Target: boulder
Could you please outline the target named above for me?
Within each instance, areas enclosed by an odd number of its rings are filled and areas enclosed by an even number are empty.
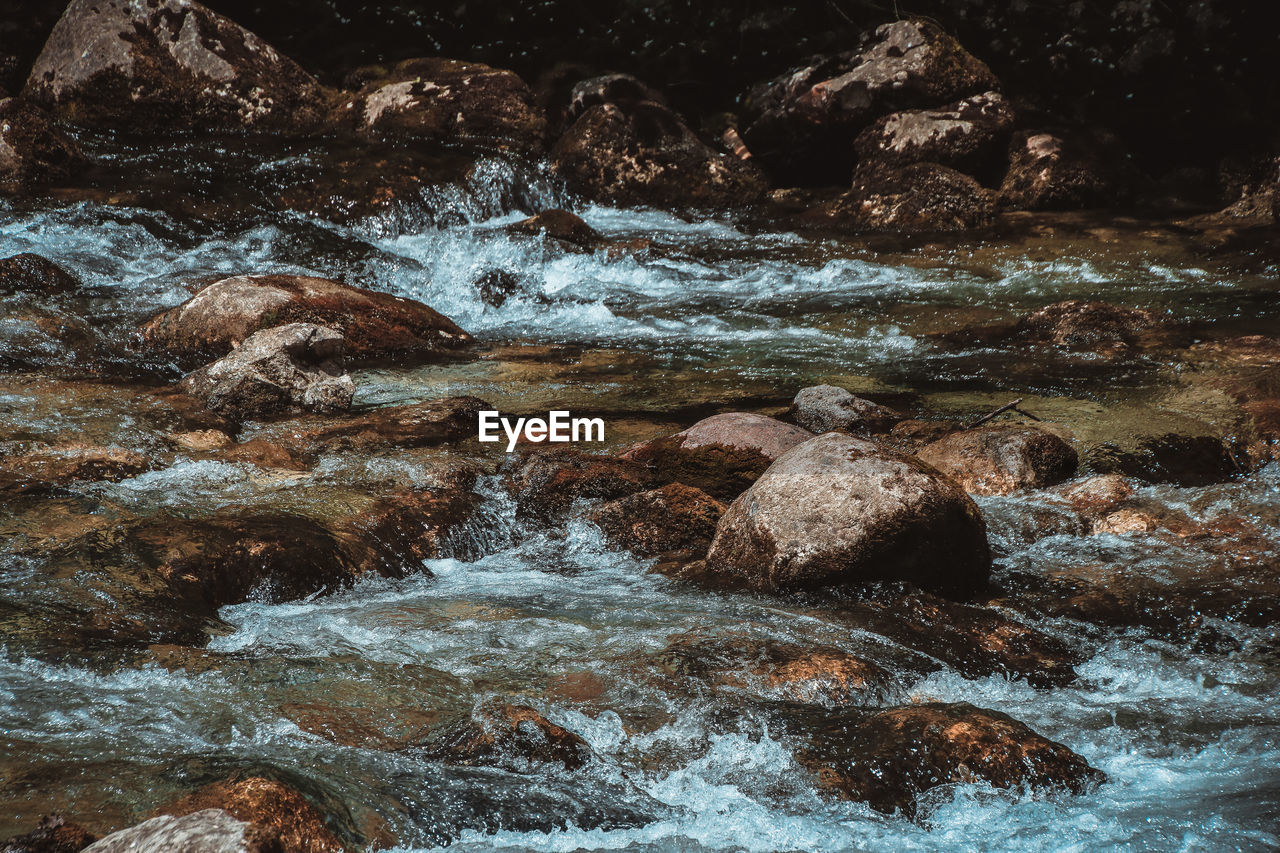
[[[418,749],[429,759],[462,766],[508,766],[513,762],[536,762],[561,765],[564,769],[573,770],[582,766],[591,756],[590,748],[583,738],[551,722],[531,707],[497,703],[480,709],[473,717],[446,727]]]
[[[872,442],[836,433],[829,433],[799,445],[780,457],[751,487],[732,503],[720,522],[707,559],[702,582],[772,593],[834,586],[855,587],[874,581],[903,581],[954,596],[970,595],[986,587],[991,561],[984,520],[973,502],[958,484],[918,460]]]
[[[831,431],[842,431],[858,434],[879,433],[887,431],[902,419],[900,415],[871,401],[856,396],[845,389],[829,385],[821,385],[804,388],[796,394],[788,414],[791,420],[815,434],[819,434]]]
[[[482,302],[486,305],[495,308],[501,308],[511,298],[525,294],[526,290],[525,285],[519,276],[507,270],[501,269],[495,269],[484,272],[473,284]]]
[[[73,443],[62,445],[21,449],[20,453],[0,456],[0,494],[11,496],[21,494],[41,494],[78,481],[93,482],[125,480],[155,468],[156,462],[139,453],[116,447],[106,447]]]
[[[482,502],[469,483],[445,488],[429,488],[401,490],[378,498],[374,505],[351,520],[347,528],[355,541],[376,541],[403,560],[404,565],[398,573],[407,573],[421,567],[424,560],[451,557],[462,559],[477,559],[482,555],[466,536],[469,524]]]
[[[394,447],[405,448],[432,446],[477,435],[479,411],[494,408],[476,397],[448,397],[401,406],[382,407],[364,413],[298,429],[295,433],[299,451],[313,451],[318,448],[364,452]]]
[[[437,58],[408,59],[365,83],[357,94],[345,103],[340,112],[363,133],[380,137],[396,136],[442,144],[508,148],[526,152],[540,151],[545,144],[546,120],[529,87],[513,72],[480,64]]]
[[[79,147],[56,127],[47,113],[21,98],[0,96],[0,195],[19,194],[38,185],[68,178],[83,159]]]
[[[715,533],[716,526],[726,506],[699,489],[679,483],[672,483],[657,489],[630,495],[602,505],[590,514],[589,519],[601,528],[611,546],[631,551],[642,557],[661,557],[665,560],[696,559],[704,556]]]
[[[58,265],[39,255],[31,253],[21,253],[0,260],[0,294],[21,293],[43,296],[57,296],[74,292],[80,285],[76,278]]]
[[[1014,330],[1015,337],[1031,342],[1051,344],[1065,349],[1090,351],[1105,355],[1124,354],[1159,341],[1168,331],[1158,316],[1149,311],[1118,306],[1107,303],[1081,300],[1068,300],[1046,306],[1020,319]]]
[[[42,818],[34,830],[26,834],[13,836],[0,841],[0,852],[5,853],[77,853],[94,842],[96,837],[77,824],[67,822],[63,816],[58,814],[51,814]]]
[[[990,224],[995,212],[995,193],[981,186],[974,178],[947,167],[932,163],[916,163],[900,168],[883,167],[873,163],[859,168],[854,177],[854,189],[835,199],[818,205],[802,214],[801,222],[805,224],[864,231],[925,232],[967,230]]]
[[[1120,175],[1121,167],[1113,162],[1118,157],[1106,150],[1106,143],[1080,134],[1068,135],[1024,131],[1016,134],[1011,144],[1008,170],[1000,187],[1000,202],[1005,207],[1022,210],[1065,210],[1116,206],[1124,197]]]
[[[225,853],[279,853],[282,849],[277,838],[260,835],[252,825],[218,809],[205,809],[181,817],[161,816],[111,834],[84,849],[88,853]]]
[[[667,107],[667,101],[662,94],[631,75],[623,73],[610,73],[580,80],[571,87],[565,116],[571,123],[590,108],[602,104],[614,104],[627,111],[643,102],[649,102]]]
[[[1115,511],[1135,495],[1135,489],[1123,476],[1116,474],[1104,474],[1086,479],[1063,487],[1059,491],[1075,511],[1086,518],[1093,519],[1104,517]]]
[[[880,812],[914,814],[918,795],[940,785],[986,782],[996,787],[1040,791],[1057,789],[1080,793],[1106,779],[1070,748],[1041,736],[1008,715],[962,703],[929,703],[887,710],[863,720],[847,713],[835,715],[815,735],[812,745],[800,754],[800,761],[816,773],[821,787],[841,798],[865,802]]]
[[[571,449],[551,448],[535,450],[523,458],[508,478],[508,488],[515,495],[520,513],[525,516],[545,518],[565,512],[575,500],[582,498],[612,500],[643,491],[653,485],[653,475],[644,464],[629,459],[585,453]]]
[[[933,162],[978,176],[994,175],[997,181],[1003,173],[1007,160],[1007,148],[1014,121],[1014,112],[1008,101],[999,92],[986,92],[934,109],[901,111],[881,118],[856,137],[855,146],[860,161],[896,168],[919,162]]]
[[[181,305],[158,314],[139,330],[145,344],[182,358],[225,355],[258,330],[291,323],[309,323],[339,331],[345,339],[345,355],[352,363],[384,359],[419,360],[434,358],[470,345],[472,337],[438,312],[414,300],[310,276],[284,275],[228,277],[204,288]]]
[[[1077,453],[1067,442],[1052,433],[1034,427],[1015,425],[995,425],[955,432],[922,448],[917,454],[920,459],[957,481],[972,495],[1005,495],[1024,490],[1042,488],[1058,484],[1073,476],[1079,463]]]
[[[343,846],[326,825],[324,816],[298,792],[280,782],[260,777],[251,777],[235,781],[221,781],[206,786],[158,810],[158,815],[182,817],[216,809],[250,826],[248,832],[265,842],[269,841],[279,845],[279,849],[296,853],[342,853]]]
[[[786,184],[843,184],[854,166],[853,140],[874,120],[891,112],[935,106],[1000,88],[991,70],[933,23],[919,19],[898,21],[880,26],[863,50],[843,56],[830,57],[797,69],[753,89],[743,100],[747,120],[742,133],[748,148],[778,182]]]
[[[252,33],[193,0],[71,0],[37,59],[24,89],[25,96],[78,124],[142,131],[163,130],[224,131],[235,128],[305,134],[323,124],[330,97],[311,75]]]
[[[598,232],[577,215],[563,209],[549,209],[513,224],[507,228],[508,233],[533,236],[543,236],[572,251],[593,251],[606,245],[608,241]]]
[[[343,336],[334,330],[306,323],[293,323],[253,333],[228,355],[187,375],[182,381],[183,390],[204,402],[209,411],[237,419],[278,415],[301,410],[324,413],[344,411],[350,406],[355,390],[354,382],[342,366]]]
[[[694,486],[720,500],[730,500],[742,492],[778,458],[793,447],[811,438],[813,434],[800,427],[755,413],[731,412],[707,418],[678,433],[650,441],[629,449],[623,456],[652,470],[654,478],[660,483],[679,482]]]
[[[1106,442],[1090,447],[1084,454],[1082,465],[1087,471],[1097,474],[1116,474],[1153,482],[1168,482],[1183,486],[1202,486],[1225,481],[1241,473],[1230,448],[1217,436],[1167,433],[1140,437],[1136,442]]]
[[[571,188],[594,200],[623,205],[646,205],[664,207],[713,207],[736,206],[757,200],[767,187],[755,166],[705,144],[673,111],[653,101],[642,101],[626,107],[610,102],[589,107],[565,132],[551,149],[552,168]]]

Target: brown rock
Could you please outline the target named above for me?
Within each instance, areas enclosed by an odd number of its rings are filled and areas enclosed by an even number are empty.
[[[178,447],[195,452],[209,452],[225,448],[234,444],[234,439],[224,431],[213,429],[207,429],[173,433],[167,437]]]
[[[1062,494],[1076,511],[1087,518],[1095,518],[1106,515],[1117,509],[1125,502],[1134,496],[1135,490],[1123,476],[1112,474],[1091,477],[1078,483],[1073,484],[1060,490]]]
[[[51,814],[42,818],[34,830],[27,834],[15,836],[0,841],[0,852],[5,853],[78,853],[95,841],[96,837],[77,824],[67,822],[63,816],[58,814]]]
[[[78,481],[116,481],[130,478],[156,467],[154,462],[141,454],[119,448],[70,444],[59,446],[38,448],[19,455],[0,457],[0,494],[40,493]]]
[[[77,145],[57,129],[49,115],[23,98],[0,97],[0,195],[21,193],[37,185],[68,178],[83,161],[83,157]]]
[[[472,342],[471,336],[431,308],[413,300],[309,276],[267,275],[229,277],[204,288],[182,305],[156,315],[139,330],[147,345],[182,357],[223,356],[259,330],[291,323],[308,323],[336,330],[344,336],[346,357],[353,362],[384,359],[425,360],[464,348]]]
[[[73,0],[55,27],[34,66],[23,94],[75,123],[140,131],[173,129],[222,131],[237,127],[305,134],[321,125],[330,98],[311,75],[250,32],[193,0],[155,0],[146,4],[121,0]]]
[[[543,148],[546,132],[546,119],[528,86],[513,72],[480,64],[437,58],[419,58],[402,61],[388,72],[370,80],[339,110],[363,132],[378,136],[401,136],[444,144],[475,144],[505,147],[530,152]]]
[[[190,794],[177,801],[158,810],[156,815],[184,816],[210,809],[219,809],[250,825],[265,845],[274,842],[282,850],[294,853],[341,853],[343,846],[326,825],[324,816],[298,792],[279,782],[258,777],[252,777],[236,781],[216,782]]]
[[[357,541],[372,540],[401,557],[407,567],[420,566],[423,560],[445,557],[476,559],[481,555],[465,538],[466,526],[481,503],[481,498],[466,486],[452,488],[403,490],[379,498],[373,507],[353,519],[347,528]]]
[[[79,281],[72,275],[54,263],[39,255],[30,253],[22,253],[0,260],[0,293],[26,293],[44,296],[53,296],[73,292],[80,286]]]
[[[448,397],[402,406],[383,407],[360,414],[305,427],[295,433],[303,450],[323,446],[328,448],[361,451],[390,447],[418,447],[431,446],[477,435],[479,411],[493,408],[488,403],[473,397]]]
[[[914,814],[917,795],[942,784],[986,782],[1000,788],[1062,789],[1078,793],[1105,780],[1105,776],[1066,746],[1044,738],[1004,713],[977,708],[967,703],[918,705],[888,710],[862,721],[842,715],[833,718],[799,759],[818,775],[820,786],[844,799],[866,802],[878,811]]]
[[[1038,428],[1014,425],[997,425],[956,432],[926,446],[917,453],[920,459],[956,480],[971,494],[988,495],[1006,495],[1018,491],[1041,488],[1057,484],[1074,475],[1078,464],[1077,452],[1058,436]]]
[[[1132,309],[1101,302],[1069,300],[1044,307],[1019,320],[1014,333],[1022,339],[1050,344],[1067,349],[1093,351],[1102,354],[1121,354],[1137,349],[1160,335],[1163,324],[1159,317],[1146,310]]]
[[[1059,135],[1024,131],[1017,134],[1011,144],[1009,168],[1000,188],[1000,201],[1006,207],[1024,210],[1062,210],[1114,206],[1123,198],[1116,167],[1109,162],[1105,144],[1081,134]]]
[[[898,169],[874,165],[862,167],[854,174],[854,189],[834,201],[822,204],[802,215],[801,221],[810,225],[869,230],[916,232],[967,230],[989,224],[995,212],[995,195],[971,177],[944,166],[931,163],[914,163]]]
[[[832,432],[800,444],[779,458],[723,515],[707,558],[702,582],[773,593],[833,586],[855,587],[875,581],[905,581],[952,595],[969,595],[985,587],[991,562],[984,521],[976,506],[957,484],[919,461],[872,442]]]
[[[758,414],[733,412],[707,418],[676,434],[653,440],[629,449],[623,456],[649,468],[658,482],[680,482],[697,487],[720,500],[731,500],[745,489],[785,452],[812,437],[812,433],[800,427]]]
[[[507,704],[496,704],[479,710],[475,717],[447,727],[420,748],[429,759],[466,766],[501,766],[512,760],[558,764],[569,770],[580,768],[590,757],[590,748],[580,736],[552,723],[532,708]]]
[[[593,251],[606,245],[608,241],[598,232],[577,215],[563,209],[549,209],[509,226],[507,230],[512,233],[534,236],[542,235],[555,241],[561,245],[578,250]]]
[[[645,490],[653,484],[652,474],[644,465],[628,459],[583,453],[574,449],[537,449],[526,456],[508,478],[508,487],[515,495],[521,514],[536,517],[546,517],[565,512],[575,499],[584,498],[611,500]]]
[[[236,443],[224,448],[217,456],[227,462],[239,462],[251,464],[260,468],[293,471],[305,471],[310,469],[314,459],[314,453],[302,448],[289,446],[264,439],[254,439],[244,442]]]
[[[902,418],[896,413],[871,401],[856,396],[844,389],[829,385],[807,387],[797,393],[788,412],[788,417],[799,425],[815,434],[838,430],[862,435],[887,431]]]
[[[998,164],[997,179],[1003,172],[1007,142],[1013,128],[1014,114],[1010,103],[999,92],[986,92],[938,108],[897,112],[881,118],[856,137],[855,146],[861,162],[871,162],[897,168],[913,163],[931,162],[976,175],[989,175]]]
[[[662,556],[673,560],[697,558],[704,555],[715,533],[716,524],[727,507],[699,489],[679,483],[672,483],[658,489],[634,494],[602,505],[591,513],[590,520],[601,527],[612,546],[632,551],[642,557]]]

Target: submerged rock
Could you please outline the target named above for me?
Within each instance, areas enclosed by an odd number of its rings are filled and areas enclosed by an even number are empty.
[[[720,500],[730,500],[742,492],[778,458],[793,447],[813,437],[812,433],[800,427],[755,413],[731,412],[704,419],[676,434],[652,440],[630,449],[622,456],[648,467],[658,482],[681,482],[698,488]]]
[[[926,446],[917,453],[920,459],[958,481],[970,494],[989,495],[1005,495],[1022,490],[1042,488],[1060,483],[1074,475],[1078,464],[1077,452],[1055,434],[1034,427],[1011,425],[998,425],[956,432]]]
[[[816,773],[820,786],[843,799],[866,802],[878,811],[915,814],[917,797],[929,789],[948,784],[985,782],[1001,788],[1081,792],[1107,778],[1066,746],[1038,735],[1024,724],[1000,712],[981,709],[967,703],[941,704],[931,703],[888,710],[866,719],[841,715],[832,718],[815,736],[812,745],[800,754],[800,761]]]
[[[824,59],[756,87],[745,98],[748,121],[742,132],[749,149],[779,181],[792,184],[843,184],[853,169],[853,141],[860,131],[877,118],[895,111],[935,106],[1000,88],[990,69],[934,24],[917,18],[885,24],[877,28],[869,44],[861,52]]]
[[[259,777],[253,777],[235,781],[224,781],[213,783],[158,810],[158,815],[181,817],[218,810],[248,824],[245,835],[256,838],[266,849],[275,844],[278,849],[292,853],[341,853],[343,846],[335,835],[326,827],[324,816],[298,792],[280,782]]]
[[[985,526],[978,508],[958,484],[917,460],[868,441],[833,432],[803,443],[780,457],[747,491],[734,501],[722,518],[699,579],[706,583],[773,593],[834,586],[853,587],[876,581],[904,581],[956,596],[970,595],[986,586],[991,560]]]
[[[78,853],[95,841],[96,837],[77,824],[67,822],[63,816],[58,814],[51,814],[42,818],[34,830],[23,835],[16,835],[0,841],[0,853]]]
[[[1014,121],[1014,113],[1008,101],[998,92],[987,92],[934,109],[902,111],[883,117],[861,133],[854,144],[861,162],[899,168],[913,163],[932,162],[976,175],[1003,174],[1008,140]]]
[[[844,389],[829,385],[821,385],[803,389],[797,393],[787,414],[796,423],[815,434],[838,430],[858,434],[880,433],[887,431],[902,419],[900,415],[871,401],[856,396]]]
[[[279,853],[282,849],[277,838],[261,836],[251,824],[237,819],[225,811],[211,808],[178,817],[160,816],[111,834],[85,849],[86,853],[185,853]]]
[[[755,166],[707,145],[670,109],[650,100],[625,106],[610,102],[589,107],[567,130],[551,150],[553,169],[574,189],[595,200],[624,205],[711,207],[742,205],[760,198],[767,186]]]
[[[116,447],[105,447],[80,444],[68,444],[48,447],[26,448],[18,453],[0,456],[0,494],[7,495],[46,493],[58,487],[81,481],[117,481],[133,477],[157,467],[157,462],[139,453]]]
[[[73,292],[80,287],[79,281],[71,274],[58,265],[39,255],[30,253],[21,253],[0,260],[0,294],[11,293],[25,293],[43,296],[55,296]]]
[[[508,488],[515,495],[521,514],[533,517],[549,517],[566,511],[574,500],[582,498],[612,500],[643,491],[653,485],[653,476],[646,466],[630,459],[585,453],[570,449],[538,449],[528,454],[508,477]]]
[[[590,514],[589,519],[599,526],[612,546],[631,551],[642,557],[660,557],[668,561],[699,558],[704,555],[714,536],[717,523],[727,507],[699,489],[679,483],[673,483],[654,490],[637,493],[602,505]]]
[[[543,148],[547,122],[529,87],[515,73],[481,64],[438,58],[407,59],[366,83],[339,111],[362,132],[379,136],[397,136],[452,145],[463,144],[508,147],[529,153]]]
[[[577,215],[563,209],[549,209],[509,226],[507,230],[511,233],[535,236],[542,235],[571,250],[593,251],[606,245],[608,241],[598,232]]]
[[[252,33],[193,0],[71,0],[32,69],[23,94],[75,123],[140,131],[177,129],[215,131],[241,128],[303,134],[322,125],[330,97],[311,75]]]
[[[0,195],[18,194],[38,185],[68,178],[83,158],[78,146],[56,128],[50,116],[42,110],[20,98],[0,96]]]
[[[1126,357],[1144,350],[1184,343],[1187,336],[1187,327],[1171,322],[1147,310],[1130,308],[1103,302],[1082,300],[1067,300],[1048,305],[1009,323],[931,334],[932,338],[945,344],[967,346],[1005,346],[1021,343],[1048,345],[1071,351],[1086,352],[1110,358]]]
[[[238,419],[278,415],[299,410],[324,413],[344,411],[350,406],[355,390],[354,382],[342,367],[344,336],[333,330],[306,323],[293,323],[253,333],[228,355],[187,375],[182,381],[183,389],[203,402],[213,412]]]
[[[147,345],[187,358],[206,354],[225,355],[258,330],[290,323],[309,323],[337,330],[344,336],[346,357],[353,362],[383,359],[411,361],[434,358],[472,344],[472,337],[438,312],[414,300],[314,277],[291,275],[263,275],[226,278],[201,290],[183,304],[156,315],[139,330]]]
[[[557,764],[568,770],[579,769],[591,756],[591,749],[583,738],[551,722],[531,707],[506,704],[496,704],[479,710],[474,717],[447,727],[419,748],[428,759],[465,766],[507,766],[511,761]]]
[[[391,447],[426,447],[477,435],[479,411],[494,408],[484,401],[474,397],[448,397],[401,406],[382,407],[357,415],[349,416],[312,426],[308,425],[297,429],[294,436],[300,450],[313,450],[318,447],[364,452]]]

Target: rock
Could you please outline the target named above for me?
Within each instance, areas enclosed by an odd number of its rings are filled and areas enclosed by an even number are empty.
[[[517,275],[506,270],[496,269],[487,271],[476,280],[474,285],[483,303],[494,308],[501,308],[507,300],[525,292],[524,284]]]
[[[1150,311],[1123,307],[1102,302],[1067,300],[1044,307],[1019,320],[1013,333],[1021,340],[1051,344],[1065,349],[1090,351],[1106,355],[1123,354],[1159,341],[1166,331],[1163,322]]]
[[[465,536],[467,525],[483,501],[468,485],[449,488],[429,488],[399,491],[379,498],[374,506],[352,519],[349,527],[356,541],[375,541],[401,558],[404,564],[398,573],[405,574],[421,568],[424,560],[451,557],[462,559],[478,559],[482,554]]]
[[[33,67],[24,92],[25,96],[75,123],[141,132],[159,130],[223,131],[239,128],[304,134],[321,126],[330,98],[314,78],[252,33],[193,0],[71,0]]]
[[[279,839],[259,836],[252,826],[219,809],[207,809],[180,817],[160,816],[114,833],[85,848],[86,853],[197,853],[280,853]]]
[[[793,400],[788,416],[797,424],[815,434],[838,430],[858,434],[878,433],[887,431],[902,419],[898,414],[873,402],[856,396],[844,389],[829,385],[807,387],[799,391]]]
[[[1096,518],[1107,515],[1119,508],[1122,504],[1134,496],[1135,490],[1124,477],[1116,474],[1107,474],[1092,477],[1070,485],[1059,490],[1075,511],[1087,518]]]
[[[566,116],[571,123],[590,108],[602,104],[613,104],[629,111],[640,103],[649,102],[667,107],[666,99],[662,94],[631,75],[622,73],[612,73],[580,80],[570,90]]]
[[[547,122],[529,87],[513,72],[480,64],[437,58],[416,58],[398,63],[393,69],[368,82],[340,110],[362,132],[378,136],[398,136],[450,145],[462,144],[510,148],[525,152],[539,151],[544,145]]]
[[[228,355],[187,375],[180,383],[186,392],[203,401],[208,409],[218,414],[238,419],[278,415],[301,410],[324,413],[344,411],[350,406],[355,390],[354,382],[342,366],[343,336],[334,330],[306,323],[294,323],[254,332]]]
[[[590,747],[580,736],[552,723],[532,708],[499,703],[480,709],[475,717],[447,727],[420,748],[427,759],[465,766],[504,766],[513,760],[517,762],[537,762],[562,765],[567,771],[579,768],[591,757]]]
[[[42,818],[37,826],[32,832],[0,840],[0,853],[78,853],[95,841],[96,837],[77,824],[67,822],[62,815],[52,814]]]
[[[931,163],[915,163],[899,169],[872,166],[859,168],[854,177],[854,189],[833,201],[823,203],[801,215],[801,222],[806,224],[856,230],[922,232],[966,230],[990,224],[995,212],[995,193],[984,188],[973,178],[949,168]]]
[[[924,447],[917,454],[920,459],[957,481],[972,495],[1006,495],[1018,491],[1049,487],[1074,476],[1078,463],[1077,452],[1058,436],[1038,428],[1014,425],[995,425],[955,432]]]
[[[1118,175],[1119,167],[1109,162],[1105,144],[1078,134],[1067,136],[1023,131],[1016,134],[1010,148],[1009,167],[1000,188],[1000,201],[1005,207],[1023,210],[1065,210],[1100,207],[1113,207],[1125,198]]]
[[[742,492],[778,458],[793,447],[811,438],[813,434],[800,427],[755,413],[731,412],[704,419],[676,434],[656,439],[629,449],[623,456],[651,469],[656,480],[661,483],[678,482],[693,486],[720,500],[730,500]]]
[[[1154,482],[1169,482],[1184,486],[1201,486],[1228,480],[1241,472],[1230,450],[1220,438],[1210,435],[1169,434],[1146,436],[1129,446],[1108,442],[1088,448],[1081,463],[1085,470],[1098,474],[1116,474]]]
[[[997,180],[1004,172],[1008,140],[1013,128],[1014,112],[1007,100],[997,92],[987,92],[934,109],[902,111],[882,117],[858,136],[854,144],[861,162],[871,162],[897,169],[913,163],[932,162],[975,175],[986,176],[994,174]]]
[[[277,844],[279,849],[293,853],[341,853],[343,846],[326,825],[324,816],[298,792],[280,782],[259,777],[253,777],[235,781],[216,782],[158,810],[158,815],[181,817],[218,810],[249,825],[248,833],[259,839],[261,844]]]
[[[23,293],[44,296],[56,296],[74,292],[80,285],[79,281],[72,275],[51,261],[39,255],[30,253],[22,253],[0,260],[0,294],[11,293]]]
[[[525,516],[545,518],[565,512],[574,500],[582,498],[612,500],[643,491],[653,485],[653,476],[645,465],[628,459],[584,453],[570,449],[537,449],[524,457],[508,478],[508,488],[515,495],[520,513]]]
[[[889,433],[888,442],[896,448],[914,453],[924,446],[962,428],[959,424],[951,421],[908,419],[895,424]]]
[[[80,150],[74,142],[58,130],[47,113],[21,98],[0,96],[0,195],[16,195],[38,185],[68,178],[84,159]]]
[[[727,507],[699,489],[679,483],[672,483],[657,489],[627,496],[599,506],[588,517],[603,530],[606,538],[613,547],[629,550],[642,557],[660,556],[667,560],[696,559],[704,556],[715,533],[716,524]]]
[[[564,247],[573,250],[593,251],[606,245],[608,241],[598,232],[575,214],[561,209],[550,209],[509,226],[507,230],[511,233],[535,236],[544,235]]]
[[[749,149],[779,183],[800,185],[845,183],[853,167],[853,138],[875,119],[891,112],[937,105],[1000,88],[991,71],[933,23],[918,19],[898,21],[880,26],[864,50],[842,57],[832,57],[791,72],[754,89],[744,98],[747,120],[742,134]]]
[[[991,560],[984,522],[976,506],[960,486],[923,463],[871,442],[833,432],[805,442],[780,457],[724,514],[707,557],[704,582],[771,593],[836,586],[855,586],[876,581],[904,581],[952,595],[970,595],[986,586]]]
[[[494,408],[484,401],[474,397],[448,397],[408,405],[378,408],[360,415],[346,417],[327,423],[298,430],[296,436],[301,451],[320,447],[361,452],[390,447],[404,448],[432,446],[477,435],[479,411]]]
[[[20,455],[0,456],[0,494],[9,495],[46,493],[53,489],[79,481],[117,481],[132,478],[157,466],[154,461],[139,453],[116,447],[105,447],[80,444],[68,444],[57,446],[28,449]]]
[[[231,446],[235,443],[233,438],[225,432],[214,429],[208,429],[174,433],[168,436],[169,440],[179,447],[194,452],[209,452],[219,450]]]
[[[252,464],[260,468],[281,471],[308,471],[314,463],[318,448],[302,445],[287,445],[263,439],[253,439],[239,443],[234,443],[221,449],[217,455],[222,461]]]
[[[756,168],[724,151],[717,151],[700,140],[675,113],[653,101],[641,101],[627,108],[607,102],[589,108],[570,126],[551,149],[552,167],[571,188],[595,200],[621,205],[646,205],[662,207],[717,207],[741,205],[759,199],[767,186]]]
[[[940,785],[985,782],[1000,788],[1043,790],[1059,789],[1080,793],[1107,778],[1066,746],[1044,738],[1008,715],[962,703],[947,704],[929,703],[887,710],[862,721],[846,714],[833,717],[814,738],[814,743],[799,756],[801,761],[818,775],[820,786],[843,799],[866,802],[878,811],[914,814],[918,795]]]
[[[146,345],[183,357],[199,355],[224,356],[257,330],[293,323],[308,323],[336,330],[344,336],[346,357],[353,362],[387,359],[402,361],[429,359],[468,346],[473,338],[444,316],[425,305],[409,299],[304,275],[233,276],[205,287],[181,305],[158,314],[139,330]]]

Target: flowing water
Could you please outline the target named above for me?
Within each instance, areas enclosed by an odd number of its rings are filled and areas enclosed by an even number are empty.
[[[929,333],[1003,320],[1062,298],[1104,299],[1202,323],[1220,338],[1280,329],[1279,269],[1262,258],[1213,256],[1159,229],[1084,227],[1059,235],[901,247],[799,235],[730,211],[689,221],[664,213],[576,204],[542,169],[495,157],[390,209],[348,222],[277,209],[271,198],[318,168],[313,152],[248,150],[236,142],[142,146],[96,140],[107,165],[92,194],[0,207],[0,256],[37,251],[76,273],[85,287],[72,297],[4,296],[0,353],[17,360],[0,375],[0,438],[53,444],[79,440],[165,455],[165,467],[116,483],[81,484],[46,502],[3,508],[0,572],[0,837],[25,830],[51,809],[103,830],[127,825],[197,784],[245,770],[285,777],[326,807],[349,838],[388,830],[404,850],[796,850],[1005,849],[1263,850],[1280,844],[1280,646],[1266,620],[1201,620],[1196,638],[1138,627],[1107,629],[1014,606],[1010,613],[1081,651],[1076,682],[1048,690],[999,675],[973,678],[847,623],[837,603],[704,592],[648,572],[648,562],[604,547],[599,531],[578,516],[554,526],[518,521],[497,473],[481,478],[482,511],[450,558],[426,561],[425,572],[283,604],[255,600],[221,609],[211,635],[190,649],[142,646],[132,657],[77,641],[70,625],[110,591],[68,560],[55,529],[61,521],[102,536],[121,518],[166,512],[199,517],[239,505],[325,515],[385,488],[424,481],[435,456],[484,456],[478,443],[429,453],[326,454],[311,472],[285,472],[173,454],[133,389],[179,376],[176,366],[145,361],[130,345],[129,329],[208,281],[239,272],[307,272],[412,297],[450,316],[482,342],[477,359],[414,368],[357,370],[357,405],[372,406],[471,393],[515,413],[561,408],[606,417],[613,448],[735,407],[777,413],[801,386],[829,382],[927,417],[970,418],[1020,396],[1026,409],[1072,432],[1080,446],[1178,430],[1230,437],[1238,427],[1223,396],[1182,361],[1142,355],[1119,360],[1047,350],[940,348]],[[805,710],[782,698],[684,677],[659,664],[673,637],[690,633],[832,646],[886,663],[895,679],[869,702],[964,701],[1006,712],[1081,754],[1109,780],[1085,795],[1037,795],[962,784],[928,792],[914,820],[825,797],[794,757]],[[1247,543],[1131,533],[1088,535],[1051,493],[980,499],[997,558],[997,585],[1120,565],[1151,573],[1201,570],[1246,547],[1274,573],[1280,553],[1280,472],[1274,463],[1221,484],[1143,486],[1140,498],[1201,525],[1243,519],[1255,534]],[[576,771],[537,763],[489,768],[444,766],[412,748],[417,736],[494,698],[528,704],[589,742],[595,757]],[[503,230],[529,212],[570,204],[612,241],[649,240],[647,248],[576,255]],[[483,302],[474,283],[493,269],[515,275],[521,291],[497,308]],[[176,194],[223,207],[213,216],[169,203]],[[160,176],[137,188],[131,174]]]

